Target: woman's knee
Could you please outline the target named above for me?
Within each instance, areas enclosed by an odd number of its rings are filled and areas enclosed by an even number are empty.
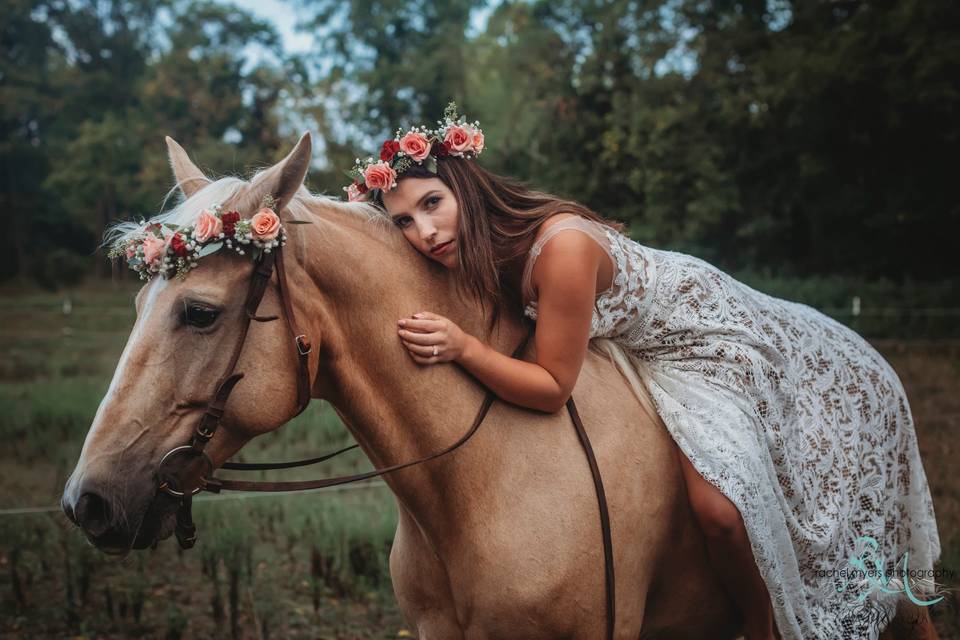
[[[736,506],[725,497],[721,492],[708,482],[704,482],[711,488],[707,489],[699,488],[691,493],[690,500],[696,518],[704,534],[710,539],[732,539],[741,537],[745,532],[741,516]]]
[[[727,498],[721,491],[699,474],[682,452],[679,452],[684,469],[684,473],[689,501],[695,517],[705,536],[714,539],[720,538],[725,539],[737,538],[745,534],[745,530],[740,512],[734,503]]]

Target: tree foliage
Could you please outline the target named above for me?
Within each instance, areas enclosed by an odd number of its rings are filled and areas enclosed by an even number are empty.
[[[335,165],[348,166],[358,149],[372,150],[370,136],[435,113],[446,99],[457,99],[488,131],[485,166],[582,201],[605,215],[628,222],[635,238],[648,244],[692,252],[728,268],[761,270],[788,275],[844,274],[854,276],[935,279],[958,274],[949,257],[960,223],[960,207],[950,183],[957,155],[960,60],[960,4],[944,0],[794,2],[787,0],[561,0],[495,3],[481,32],[463,32],[464,12],[482,10],[484,5],[455,3],[449,14],[431,16],[419,3],[302,1],[340,56],[332,69],[318,66],[329,100],[323,118],[353,125],[333,131]]]
[[[107,224],[157,211],[171,182],[162,136],[172,134],[217,168],[241,170],[251,164],[271,161],[281,152],[279,103],[286,84],[281,71],[268,65],[251,65],[244,50],[253,43],[282,56],[274,28],[235,8],[211,2],[184,2],[145,0],[14,0],[2,17],[0,84],[4,141],[0,151],[5,174],[3,196],[8,214],[16,221],[12,241],[14,252],[3,252],[2,277],[41,273],[44,281],[70,280],[78,269],[109,268],[104,260],[92,260]]]
[[[56,264],[70,266],[92,253],[106,223],[156,210],[170,182],[161,139],[167,133],[186,143],[205,166],[233,172],[278,159],[299,128],[313,128],[322,154],[310,184],[338,194],[355,156],[371,154],[397,127],[435,121],[452,98],[484,126],[488,146],[481,161],[491,170],[521,178],[536,187],[580,200],[600,213],[627,222],[634,238],[649,245],[687,251],[731,269],[804,277],[837,274],[859,278],[940,279],[958,275],[950,257],[960,224],[960,206],[952,188],[960,133],[955,115],[960,107],[960,5],[949,0],[551,0],[507,1],[289,0],[316,44],[308,54],[289,55],[273,27],[225,3],[176,0],[9,0],[0,20],[0,116],[4,204],[11,217],[9,250],[0,254],[0,277],[38,271],[44,255],[58,250]],[[253,63],[251,50],[267,51],[275,63]]]

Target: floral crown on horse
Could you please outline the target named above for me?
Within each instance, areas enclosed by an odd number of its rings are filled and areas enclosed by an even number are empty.
[[[373,190],[389,191],[397,186],[397,178],[413,166],[422,166],[432,173],[436,173],[436,159],[448,156],[473,158],[479,155],[484,147],[484,136],[478,122],[467,123],[464,116],[458,115],[456,103],[450,102],[444,112],[444,119],[437,122],[437,128],[413,127],[405,131],[398,129],[394,138],[383,141],[378,160],[370,156],[366,160],[356,159],[354,168],[347,175],[353,179],[352,183],[344,188],[350,202],[364,199]]]
[[[129,268],[137,272],[142,280],[148,280],[156,275],[183,279],[189,271],[197,266],[200,258],[225,248],[243,255],[249,250],[256,260],[262,252],[269,253],[273,248],[285,245],[286,235],[275,209],[277,204],[273,197],[268,195],[264,199],[257,213],[251,219],[243,219],[238,211],[224,211],[221,205],[214,206],[212,210],[203,209],[193,224],[184,226],[168,223],[142,221],[138,230],[124,235],[111,246],[107,258],[124,258]]]

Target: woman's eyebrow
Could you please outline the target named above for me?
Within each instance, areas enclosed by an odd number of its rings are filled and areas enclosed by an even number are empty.
[[[419,208],[423,205],[424,201],[429,197],[439,192],[435,189],[429,191],[422,196],[417,202],[415,207]]]
[[[420,197],[416,203],[414,208],[420,208],[423,204],[426,199],[431,196],[440,192],[435,189],[430,191],[429,191]],[[409,215],[405,212],[399,212],[391,215],[391,219],[395,219],[402,216]]]

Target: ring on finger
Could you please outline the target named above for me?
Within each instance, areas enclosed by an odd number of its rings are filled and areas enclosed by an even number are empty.
[[[439,352],[438,346],[436,345],[433,346],[432,354],[433,356],[437,356]]]

